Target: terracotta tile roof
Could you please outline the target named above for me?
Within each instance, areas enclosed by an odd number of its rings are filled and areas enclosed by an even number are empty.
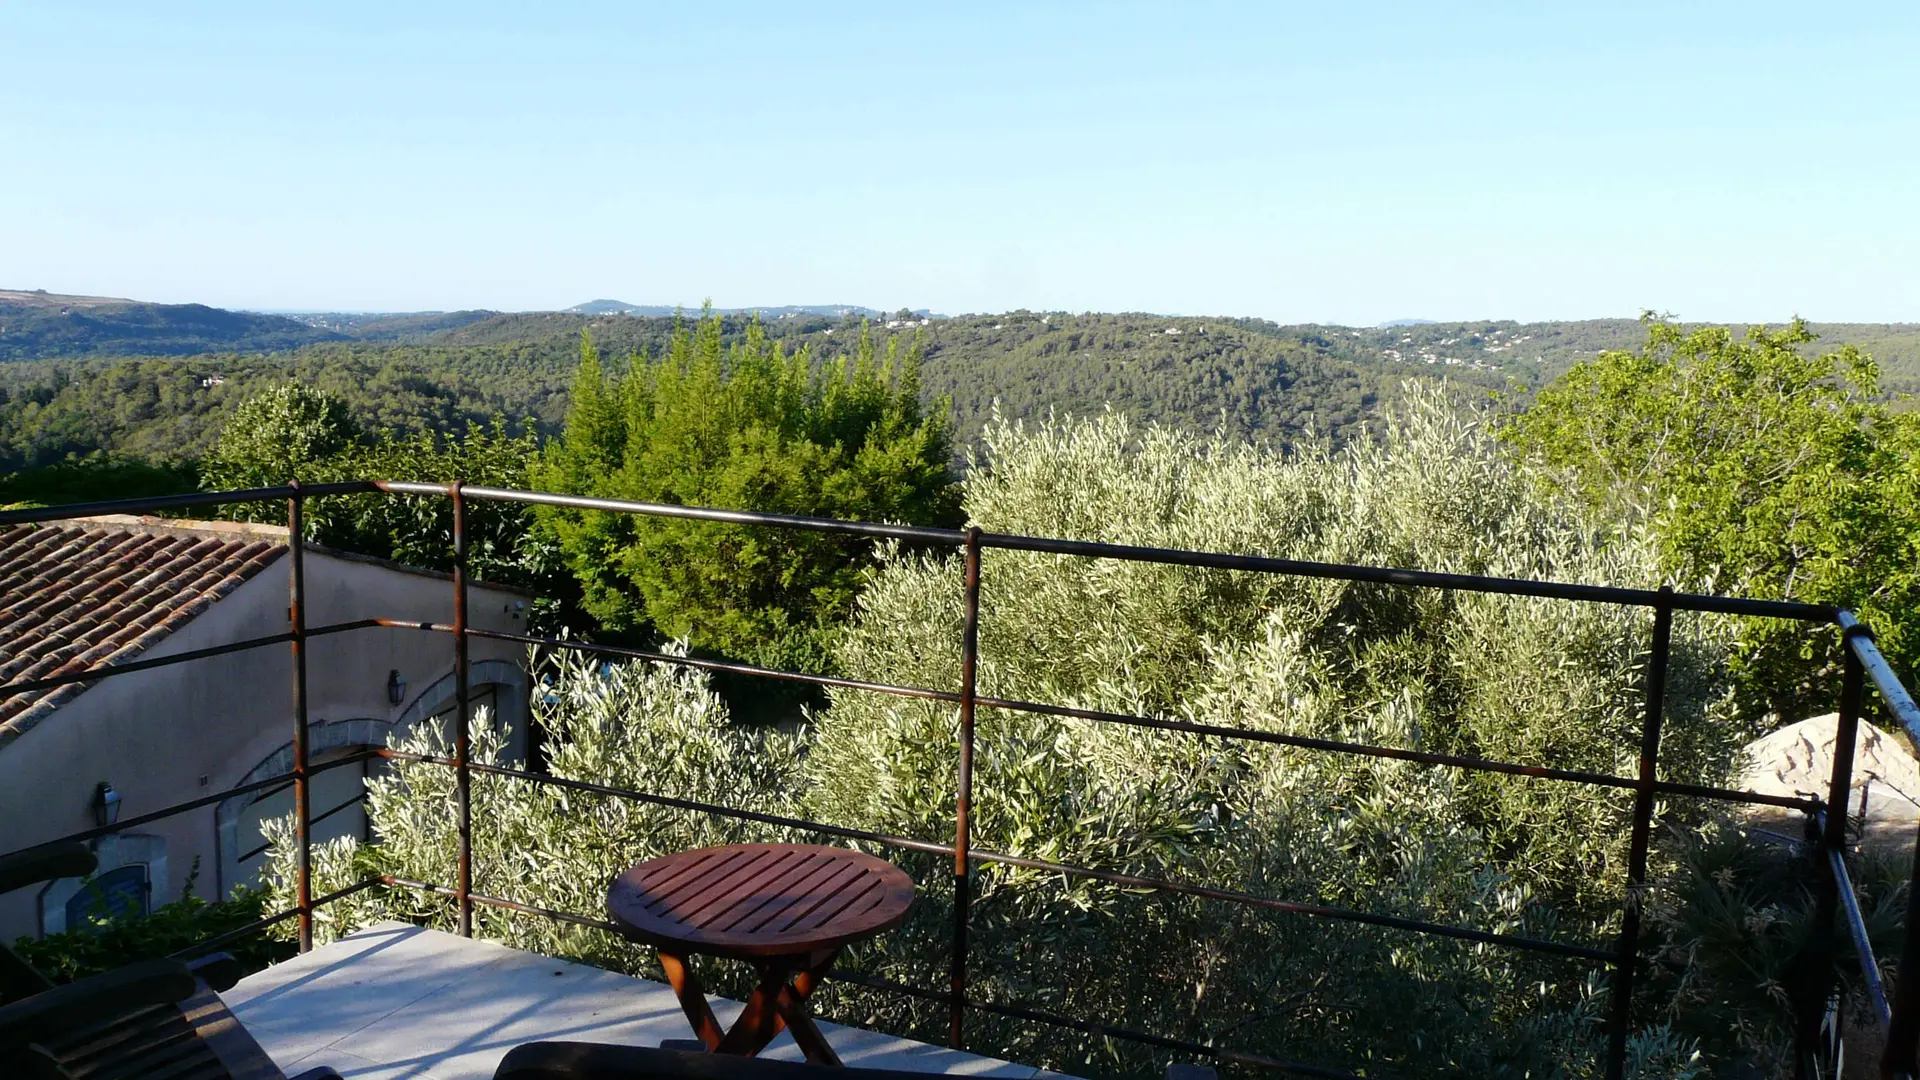
[[[278,558],[286,549],[284,528],[132,518],[99,518],[47,525],[0,527],[0,683],[34,680],[121,664],[148,650]],[[6,744],[93,684],[77,683],[0,698],[0,747]]]

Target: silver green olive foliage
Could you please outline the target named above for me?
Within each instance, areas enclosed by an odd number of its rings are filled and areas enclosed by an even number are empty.
[[[1631,775],[1644,703],[1651,616],[1631,609],[989,550],[983,563],[980,692],[998,697]],[[1624,881],[1626,793],[1089,722],[989,711],[980,718],[975,762],[974,843],[991,851],[1235,888],[1259,895],[1593,944],[1610,932]],[[986,864],[976,886],[976,993],[1327,1064],[1421,1062],[1419,1072],[1551,1074],[1551,1062],[1587,1060],[1597,1029],[1580,966],[1461,942],[1128,892],[1092,881]],[[1278,458],[1233,442],[1134,428],[1122,417],[988,428],[986,454],[968,471],[968,518],[986,530],[1324,561],[1594,583],[1658,585],[1655,555],[1640,537],[1592,533],[1575,510],[1543,500],[1500,452],[1475,413],[1415,387],[1380,445]],[[820,722],[807,763],[810,810],[823,819],[929,840],[951,838],[958,727],[951,706],[840,692]],[[962,599],[957,558],[899,554],[871,581],[836,659],[855,678],[942,688],[959,682]],[[1722,683],[1725,628],[1696,619],[1676,625],[1663,776],[1700,781],[1724,780],[1741,744]],[[907,955],[890,941],[888,962],[925,985],[938,983],[938,958]],[[1057,1052],[1043,1033],[1008,1025],[997,1036],[1017,1056]]]
[[[729,725],[722,704],[696,672],[648,665],[605,665],[573,653],[539,666],[533,713],[548,745],[550,775],[767,812],[787,812],[801,746],[795,736]],[[727,818],[479,773],[472,777],[474,891],[603,919],[607,883],[636,860],[688,848],[765,838],[767,831]],[[314,894],[318,895],[383,873],[446,886],[455,882],[457,842],[453,771],[437,764],[395,762],[389,772],[368,780],[368,812],[379,842],[360,846],[345,838],[314,847]],[[475,910],[476,933],[544,954],[574,957],[616,969],[641,971],[648,958],[605,932],[482,906]],[[444,898],[404,889],[362,891],[316,913],[316,938],[324,941],[382,918],[450,925],[452,908]],[[268,824],[274,859],[266,874],[280,901],[292,897],[293,866],[290,818]],[[504,735],[483,709],[472,727],[474,761],[519,767],[506,757]],[[450,734],[425,725],[397,742],[401,750],[443,758],[451,754]]]
[[[1631,774],[1652,622],[1642,610],[989,550],[983,566],[980,690],[989,695],[1241,728]],[[978,721],[972,841],[981,850],[1239,890],[1258,896],[1585,944],[1608,942],[1624,881],[1625,793],[1112,724],[983,709]],[[1474,942],[1133,889],[987,861],[974,872],[969,995],[1279,1057],[1387,1075],[1597,1076],[1607,984],[1588,964]],[[1659,584],[1654,554],[1641,536],[1595,533],[1506,461],[1474,412],[1414,387],[1380,445],[1276,457],[1229,441],[1133,427],[1123,416],[991,427],[965,481],[968,518],[987,530],[1351,563],[1613,584]],[[535,723],[545,726],[555,774],[939,842],[953,840],[958,726],[952,705],[841,690],[798,736],[732,725],[695,673],[570,660],[544,667]],[[665,808],[475,776],[477,890],[597,917],[610,875],[652,853],[736,839],[818,839]],[[961,587],[958,556],[892,549],[869,578],[834,658],[850,678],[951,689],[960,677]],[[316,893],[380,872],[444,883],[453,880],[452,779],[443,767],[401,765],[371,786],[377,845],[320,849]],[[1662,775],[1702,783],[1724,780],[1743,739],[1726,706],[1724,627],[1685,618],[1676,622]],[[909,924],[847,953],[843,967],[932,989],[947,985],[952,911],[951,860],[890,851],[922,884]],[[1165,1053],[972,1011],[968,1045],[1002,1057],[1085,1073],[1157,1071]],[[649,961],[605,934],[481,908],[481,931],[518,946],[644,972]],[[829,982],[818,1002],[829,1018],[936,1040],[944,1037],[945,1007],[895,993]],[[1637,1076],[1704,1076],[1707,1062],[1649,1006],[1633,1042]],[[370,889],[336,908],[343,926],[383,916],[446,921],[444,900]],[[408,748],[435,754],[444,736],[423,731]],[[278,855],[275,887],[286,894],[291,859]],[[497,756],[500,738],[483,733],[477,753]]]

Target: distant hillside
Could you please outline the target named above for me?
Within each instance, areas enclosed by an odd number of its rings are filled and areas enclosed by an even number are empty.
[[[788,305],[712,309],[716,313],[726,315],[746,315],[757,314],[766,319],[789,319],[815,316],[831,318],[875,318],[885,315],[880,310],[854,305]],[[597,299],[564,309],[564,314],[601,315],[616,314],[643,317],[669,317],[678,314],[697,314],[700,309],[665,305],[636,305],[609,299]],[[917,309],[912,313],[921,316],[931,315],[929,311]]]
[[[610,299],[597,299],[563,309],[566,313],[591,315],[612,314],[672,314],[671,311],[649,310],[641,306]]]
[[[387,341],[418,340],[440,332],[454,329],[499,316],[500,312],[479,309],[450,312],[436,311],[401,313],[341,312],[313,312],[287,313],[287,317],[308,326],[332,331],[362,340]]]
[[[0,365],[0,471],[37,466],[102,450],[160,463],[203,455],[234,405],[269,385],[291,379],[317,385],[345,399],[368,428],[401,432],[446,430],[498,416],[552,433],[564,419],[582,328],[592,332],[609,364],[617,367],[635,350],[661,356],[674,333],[674,318],[549,313],[495,317],[434,335],[429,343],[328,342],[284,353],[125,360],[58,360]],[[1111,404],[1140,418],[1208,432],[1218,428],[1273,446],[1310,436],[1336,442],[1367,437],[1380,401],[1395,396],[1408,372],[1372,359],[1344,355],[1345,343],[1314,333],[1293,336],[1225,321],[1133,315],[1014,315],[931,321],[891,333],[896,349],[911,348],[917,338],[925,356],[921,382],[928,398],[949,398],[960,443],[972,442],[997,402],[1010,418],[1096,412]],[[856,350],[861,324],[817,318],[762,325],[794,349],[806,347],[821,361]],[[1466,369],[1456,381],[1488,389],[1500,382],[1492,372]],[[736,340],[748,331],[750,317],[724,316],[722,338]],[[882,323],[872,333],[882,353],[890,336]]]
[[[345,337],[335,332],[308,326],[281,316],[229,311],[197,304],[167,305],[104,297],[71,296],[34,291],[0,291],[0,360],[117,355],[190,355],[214,352],[282,350]]]
[[[551,434],[564,419],[582,331],[590,331],[611,366],[638,352],[662,356],[677,326],[698,315],[461,312],[373,316],[308,315],[315,325],[288,318],[114,299],[0,292],[0,356],[23,362],[0,363],[0,472],[105,450],[163,463],[202,454],[234,404],[268,385],[292,379],[319,385],[347,400],[368,428],[401,432],[450,429],[498,416]],[[879,347],[921,348],[926,396],[948,398],[960,443],[971,442],[995,407],[1015,418],[1122,408],[1138,418],[1284,446],[1308,437],[1339,443],[1367,437],[1378,428],[1380,409],[1409,378],[1443,377],[1472,395],[1513,386],[1532,389],[1602,350],[1634,347],[1644,341],[1645,327],[1631,319],[1522,324],[1511,322],[1428,323],[1366,328],[1277,324],[1261,319],[1016,312],[999,315],[865,320]],[[1879,359],[1889,391],[1920,391],[1920,324],[1816,324],[1824,345],[1855,343]],[[757,315],[764,332],[823,361],[856,349],[864,320],[813,314],[782,318]],[[724,340],[739,340],[757,316],[721,315]]]

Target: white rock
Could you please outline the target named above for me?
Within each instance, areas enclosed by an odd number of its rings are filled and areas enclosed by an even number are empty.
[[[1835,756],[1837,714],[1827,714],[1786,726],[1746,746],[1746,765],[1736,785],[1741,790],[1773,795],[1827,798]],[[1859,724],[1847,810],[1850,816],[1861,817],[1863,793],[1868,831],[1877,834],[1896,829],[1910,840],[1913,824],[1920,821],[1920,763],[1890,734],[1863,720]]]

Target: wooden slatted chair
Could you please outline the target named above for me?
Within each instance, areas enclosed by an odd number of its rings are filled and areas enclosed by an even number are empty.
[[[528,1043],[510,1050],[495,1071],[493,1080],[851,1080],[928,1080],[928,1073],[858,1068],[788,1061],[687,1049],[658,1048],[562,1041]]]
[[[81,877],[93,872],[97,865],[97,858],[85,843],[73,842],[36,847],[0,858],[0,895],[57,878]],[[0,941],[0,1005],[54,988],[54,984],[4,943]]]
[[[524,1044],[511,1050],[496,1069],[493,1080],[928,1080],[929,1073],[800,1063],[687,1049],[637,1047],[579,1042],[555,1041]],[[1167,1068],[1166,1080],[1219,1080],[1214,1068],[1206,1066],[1175,1063]]]
[[[0,1077],[24,1080],[287,1080],[284,1075],[219,998],[216,989],[230,988],[239,977],[238,963],[221,953],[190,964],[168,959],[143,961],[59,987],[11,950],[0,945]],[[85,876],[97,862],[84,844],[43,846],[0,859],[0,893],[55,878]],[[325,1068],[306,1071],[293,1080],[339,1080],[338,1073]]]

